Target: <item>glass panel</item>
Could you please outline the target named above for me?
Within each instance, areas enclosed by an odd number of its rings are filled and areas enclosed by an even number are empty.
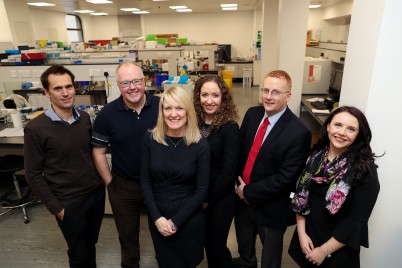
[[[78,20],[77,16],[71,15],[66,15],[66,24],[67,28],[70,28],[81,29],[81,27],[79,19]]]
[[[79,31],[73,30],[68,30],[67,32],[68,34],[68,38],[70,43],[73,42],[81,42],[83,41],[81,32]]]

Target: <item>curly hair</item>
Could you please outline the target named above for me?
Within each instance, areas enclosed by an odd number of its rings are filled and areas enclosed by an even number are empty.
[[[372,136],[371,130],[368,122],[364,114],[358,109],[354,107],[350,106],[343,106],[334,110],[329,116],[326,120],[321,130],[320,134],[320,138],[316,145],[313,146],[313,151],[319,150],[329,145],[330,142],[328,136],[327,126],[330,124],[334,117],[336,115],[343,112],[347,112],[357,119],[359,126],[359,131],[357,136],[355,140],[349,147],[346,152],[350,157],[351,165],[356,177],[357,182],[363,182],[367,175],[371,173],[370,167],[374,160],[375,155],[372,151],[370,144]]]
[[[198,122],[200,128],[204,122],[204,115],[205,115],[200,99],[200,95],[202,86],[207,82],[213,82],[217,84],[221,92],[221,99],[222,97],[221,105],[217,111],[213,116],[213,119],[211,125],[211,129],[216,129],[228,122],[235,121],[239,119],[238,111],[234,103],[228,87],[224,81],[221,76],[215,75],[207,75],[203,76],[196,82],[193,93],[193,100]]]

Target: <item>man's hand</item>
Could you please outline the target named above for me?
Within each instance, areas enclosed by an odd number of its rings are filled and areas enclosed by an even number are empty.
[[[248,203],[243,194],[244,187],[246,186],[246,185],[240,176],[238,176],[239,185],[237,186],[236,191],[237,194],[241,200],[245,200],[243,201],[248,204]]]
[[[64,209],[63,209],[58,213],[55,215],[61,220],[65,219],[64,218]]]

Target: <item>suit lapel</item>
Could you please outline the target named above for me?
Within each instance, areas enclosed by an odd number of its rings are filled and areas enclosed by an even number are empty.
[[[256,161],[260,160],[259,159],[270,146],[275,142],[277,138],[280,138],[280,134],[281,134],[286,125],[286,123],[289,119],[289,110],[287,107],[284,113],[276,123],[274,127],[271,130],[269,134],[264,141],[261,147],[257,156]]]

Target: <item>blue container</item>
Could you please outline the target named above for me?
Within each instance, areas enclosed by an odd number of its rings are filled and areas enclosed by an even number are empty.
[[[161,86],[163,81],[167,80],[168,78],[168,74],[155,74],[156,84],[156,86]]]

